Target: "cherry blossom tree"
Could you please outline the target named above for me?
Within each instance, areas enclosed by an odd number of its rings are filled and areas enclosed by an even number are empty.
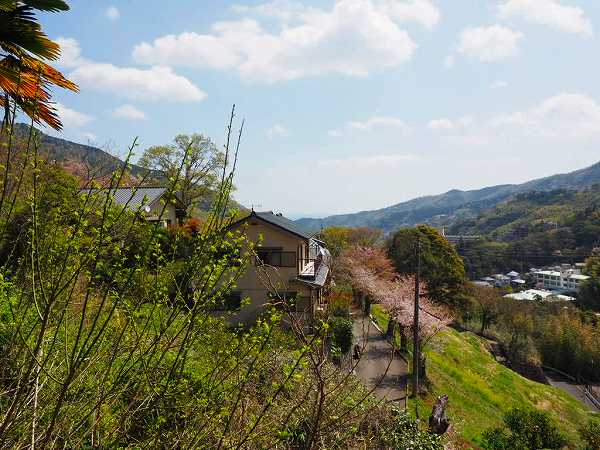
[[[354,291],[360,293],[361,298],[366,296],[371,302],[379,304],[389,313],[389,321],[387,335],[393,338],[397,324],[400,328],[401,340],[401,348],[406,349],[409,332],[413,332],[414,322],[414,299],[415,277],[410,275],[400,276],[394,272],[392,264],[382,250],[365,247],[353,247],[342,255],[340,263],[344,270],[346,280],[352,287]],[[431,301],[427,296],[427,285],[423,281],[420,287],[421,292],[426,294],[420,298],[420,317],[418,334],[421,348],[425,347],[441,330],[452,322],[453,316],[447,308]]]

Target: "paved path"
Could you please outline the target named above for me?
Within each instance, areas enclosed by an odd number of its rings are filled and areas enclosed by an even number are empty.
[[[576,398],[586,406],[591,411],[596,412],[600,412],[600,409],[584,394],[584,386],[576,384],[567,378],[551,371],[545,371],[545,374],[550,384],[566,392]]]
[[[398,356],[393,355],[392,348],[383,335],[368,318],[357,316],[354,321],[354,333],[355,339],[362,349],[360,360],[356,368],[356,374],[370,390],[374,388],[374,393],[378,398],[390,401],[397,401],[401,407],[405,407],[406,384],[408,377],[408,368],[406,362]]]

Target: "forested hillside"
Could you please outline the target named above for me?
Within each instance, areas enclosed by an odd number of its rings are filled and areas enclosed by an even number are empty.
[[[451,226],[477,217],[485,211],[517,194],[535,191],[546,192],[558,189],[581,190],[589,188],[600,181],[600,162],[589,167],[569,173],[551,176],[516,185],[499,185],[471,191],[452,190],[440,195],[422,197],[381,209],[372,211],[366,211],[350,214],[329,216],[321,219],[304,218],[297,221],[301,224],[315,231],[328,226],[343,226],[360,227],[365,226],[382,229],[387,233],[402,227],[408,227],[423,223],[435,226]]]
[[[573,262],[582,260],[600,246],[600,185],[595,185],[589,189],[581,192],[563,189],[547,192],[532,192],[520,194],[509,200],[501,203],[474,219],[469,219],[456,224],[448,231],[453,234],[464,235],[483,235],[482,241],[461,246],[461,252],[465,258],[469,274],[474,278],[494,271],[517,270],[522,271],[532,266],[561,262]]]
[[[101,174],[110,173],[119,168],[124,163],[117,157],[112,155],[108,152],[94,146],[81,144],[50,136],[38,130],[35,136],[39,136],[39,146],[41,154],[50,160],[67,166],[76,163],[89,168]],[[16,139],[28,140],[30,128],[28,125],[20,123],[15,125],[13,133]],[[143,174],[147,170],[133,163],[130,168],[131,174],[135,176]]]

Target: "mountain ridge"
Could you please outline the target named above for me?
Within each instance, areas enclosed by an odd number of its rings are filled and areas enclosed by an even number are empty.
[[[124,162],[119,158],[97,147],[90,145],[82,144],[49,135],[34,127],[34,129],[39,137],[40,141],[40,150],[44,156],[59,163],[78,162],[101,173],[96,175],[106,175],[122,167]],[[30,125],[22,123],[15,123],[13,131],[15,137],[22,140],[27,139],[30,133]],[[137,176],[148,173],[148,170],[139,166],[131,163],[128,169],[132,175]]]
[[[300,218],[296,222],[310,230],[315,231],[328,226],[343,226],[358,227],[365,226],[382,229],[386,232],[392,232],[399,228],[413,226],[420,223],[427,223],[434,226],[443,227],[450,226],[459,221],[475,217],[479,214],[516,194],[533,191],[550,191],[558,189],[583,190],[595,184],[600,183],[600,161],[590,166],[570,172],[543,177],[519,184],[503,184],[470,190],[453,189],[441,194],[418,197],[413,199],[383,208],[329,216],[322,218]]]

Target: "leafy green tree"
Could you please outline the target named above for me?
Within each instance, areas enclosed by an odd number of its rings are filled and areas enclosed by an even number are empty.
[[[375,247],[382,243],[383,234],[382,230],[366,227],[355,228],[339,226],[332,226],[323,229],[319,234],[319,238],[325,242],[333,257],[335,258],[339,256],[346,250],[353,246],[366,247]]]
[[[530,409],[524,409],[514,408],[504,415],[504,427],[495,428],[485,431],[483,435],[483,448],[490,450],[502,450],[517,449],[528,450],[559,449],[567,444],[567,440],[560,432],[556,424],[546,412]]]
[[[590,279],[584,282],[580,289],[578,299],[578,303],[585,308],[600,311],[600,256],[595,256],[588,258],[584,271],[585,274],[591,277]]]
[[[209,137],[199,134],[176,136],[172,145],[154,146],[146,149],[141,158],[138,165],[157,172],[157,178],[167,177],[171,182],[176,182],[176,186],[180,199],[190,214],[192,207],[197,205],[200,200],[211,196],[220,182],[220,174],[225,163],[225,156],[216,146]]]
[[[500,315],[499,304],[503,299],[497,291],[491,288],[472,285],[469,290],[469,292],[475,304],[476,308],[475,314],[480,318],[480,328],[479,332],[482,336],[497,319]]]
[[[394,263],[397,271],[401,274],[415,274],[417,269],[417,240],[421,246],[421,276],[427,283],[429,296],[432,300],[451,305],[463,304],[464,298],[464,292],[466,280],[466,276],[463,262],[454,247],[440,235],[436,229],[426,225],[421,225],[414,228],[401,229],[393,235],[388,245],[388,254]]]

